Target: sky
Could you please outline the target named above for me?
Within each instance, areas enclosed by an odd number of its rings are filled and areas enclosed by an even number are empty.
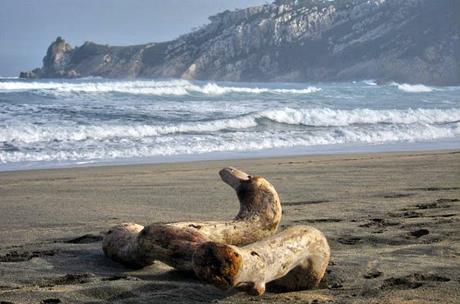
[[[180,35],[189,32],[193,28],[208,23],[208,16],[212,15],[227,9],[242,8],[272,2],[265,0],[0,0],[0,76],[17,76],[20,71],[26,71],[41,66],[42,60],[50,43],[58,36],[62,37],[73,46],[78,46],[87,41],[92,41],[103,44],[120,45],[138,44],[171,40]]]

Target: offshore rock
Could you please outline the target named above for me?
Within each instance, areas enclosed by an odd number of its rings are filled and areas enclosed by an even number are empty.
[[[41,69],[21,73],[20,78],[56,78],[98,76],[113,78],[173,78],[238,81],[344,81],[368,79],[375,79],[382,83],[390,81],[447,85],[460,83],[460,1],[456,0],[343,0],[339,1],[315,0],[278,0],[273,3],[232,11],[226,11],[210,17],[210,23],[195,31],[167,42],[121,47],[86,42],[82,46],[73,48],[59,37],[49,47]]]

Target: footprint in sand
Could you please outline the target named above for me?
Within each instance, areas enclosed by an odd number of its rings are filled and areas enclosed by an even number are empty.
[[[66,242],[64,243],[78,244],[82,244],[99,242],[103,240],[103,236],[102,235],[86,234],[85,235],[72,239],[63,242]]]
[[[62,285],[68,285],[83,284],[88,283],[94,278],[94,274],[86,273],[83,273],[79,274],[67,274],[63,276],[55,278],[45,279],[44,278],[41,282],[37,283],[38,286],[43,287],[52,287]]]
[[[440,191],[444,191],[459,190],[460,188],[460,187],[426,187],[422,188],[410,188],[406,190],[413,191],[425,191],[429,192]]]
[[[15,262],[22,262],[30,260],[33,258],[38,257],[53,256],[58,252],[54,250],[46,250],[44,251],[36,251],[30,252],[26,251],[24,252],[12,251],[6,254],[7,255],[0,256],[0,262],[6,262],[4,263]]]
[[[447,203],[459,202],[460,200],[458,199],[452,199],[440,198],[433,202],[432,203],[420,204],[415,205],[416,208],[421,209],[432,209],[443,208],[447,208],[452,207]]]
[[[447,282],[451,279],[433,274],[425,274],[415,273],[403,277],[399,277],[395,278],[391,277],[383,281],[381,288],[382,290],[401,289],[415,289],[421,287],[424,283],[429,282]]]
[[[373,269],[375,270],[371,270],[362,276],[365,278],[368,279],[373,279],[379,277],[384,273],[380,271]]]
[[[430,233],[428,229],[416,229],[418,230],[414,230],[409,233],[412,237],[413,236],[417,238],[420,238],[421,237],[429,234]]]
[[[45,299],[40,303],[45,304],[53,304],[62,303],[62,301],[60,299],[56,298],[51,298],[49,299]]]
[[[338,238],[337,241],[338,242],[342,244],[349,245],[354,245],[361,241],[361,238],[357,237],[344,237],[342,238]]]

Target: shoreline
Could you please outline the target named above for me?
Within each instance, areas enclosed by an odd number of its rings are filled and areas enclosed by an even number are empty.
[[[16,303],[35,303],[49,299],[58,299],[63,303],[110,302],[119,303],[204,303],[246,303],[263,302],[286,303],[423,303],[457,303],[460,298],[458,256],[460,249],[460,149],[452,150],[412,152],[363,153],[210,161],[179,163],[0,172],[0,300]],[[282,293],[270,290],[261,297],[253,297],[237,291],[223,292],[199,281],[190,275],[180,273],[161,263],[139,270],[128,269],[106,258],[101,249],[102,234],[114,224],[132,222],[144,225],[155,222],[230,219],[239,211],[235,192],[219,180],[218,170],[227,166],[235,166],[251,174],[264,176],[274,185],[281,198],[283,214],[280,230],[295,225],[312,225],[324,233],[331,247],[332,256],[326,277],[319,289]]]
[[[410,143],[402,142],[382,144],[357,144],[327,145],[304,147],[277,148],[254,151],[211,152],[207,153],[184,155],[166,155],[131,159],[101,160],[58,162],[36,162],[0,164],[0,173],[4,172],[55,169],[66,169],[96,167],[143,165],[180,163],[211,161],[235,161],[249,159],[262,159],[293,157],[331,155],[364,154],[367,153],[392,153],[442,151],[460,150],[460,138],[451,138],[436,141],[425,141]]]

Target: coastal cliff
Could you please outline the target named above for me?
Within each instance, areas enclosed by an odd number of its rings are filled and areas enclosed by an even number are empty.
[[[273,3],[239,10],[223,12],[209,18],[210,23],[191,33],[183,35],[172,41],[124,47],[103,45],[87,42],[78,47],[72,47],[59,36],[49,47],[41,68],[19,74],[23,78],[68,78],[94,76],[113,78],[174,78],[237,81],[343,81],[367,79],[441,85],[460,84],[460,4],[458,0],[346,0],[338,1],[316,0],[278,0]]]

